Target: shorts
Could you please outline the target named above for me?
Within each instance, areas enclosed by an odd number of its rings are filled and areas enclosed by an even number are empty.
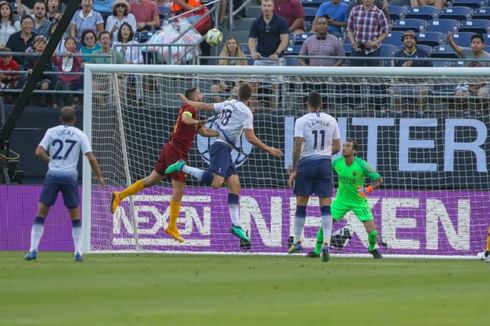
[[[57,198],[58,193],[61,191],[63,196],[64,204],[67,208],[71,209],[79,207],[80,203],[79,191],[78,186],[77,180],[72,176],[57,176],[47,175],[44,181],[44,183],[40,197],[39,202],[49,207],[53,205]]]
[[[319,159],[301,159],[298,165],[296,178],[294,188],[294,194],[298,196],[308,197],[314,194],[321,198],[331,197],[333,190],[332,177],[331,158],[323,158]]]
[[[188,156],[183,154],[176,150],[173,146],[166,144],[165,143],[160,153],[159,159],[154,167],[154,171],[161,175],[165,175],[164,172],[168,166],[180,160],[188,161]],[[186,183],[186,174],[180,171],[179,172],[175,172],[169,175],[171,179],[179,182]]]
[[[209,150],[210,156],[210,162],[209,171],[225,178],[226,179],[232,175],[236,174],[235,166],[232,161],[231,153],[232,149],[229,145],[223,142],[219,141],[215,141],[211,146]]]
[[[361,222],[365,222],[373,220],[372,212],[367,201],[363,202],[355,203],[350,203],[343,200],[334,199],[331,205],[331,211],[332,217],[334,221],[338,221],[342,219],[349,211],[352,211]]]

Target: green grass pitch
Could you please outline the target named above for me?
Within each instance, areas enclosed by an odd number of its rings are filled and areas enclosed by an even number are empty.
[[[315,259],[296,256],[231,256],[148,254],[86,255],[84,263],[74,263],[69,253],[40,253],[37,261],[31,262],[24,261],[22,252],[0,252],[0,325],[210,325],[337,325],[407,326],[422,325],[490,325],[489,305],[490,301],[490,264],[474,260],[433,260],[399,259],[333,258],[328,264]]]

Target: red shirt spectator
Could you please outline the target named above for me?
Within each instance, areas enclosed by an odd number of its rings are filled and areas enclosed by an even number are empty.
[[[288,23],[290,33],[304,33],[304,8],[299,0],[274,0],[274,14],[283,17]]]
[[[140,30],[147,29],[156,28],[160,26],[159,13],[158,7],[155,1],[151,0],[133,0],[130,4],[130,12],[135,16],[137,24],[137,29]]]
[[[0,79],[2,84],[2,88],[15,88],[20,75],[16,73],[7,73],[10,71],[19,71],[20,67],[18,63],[13,59],[11,55],[5,54],[0,59],[0,70],[3,72],[0,72]],[[2,49],[2,52],[10,52],[10,49]]]

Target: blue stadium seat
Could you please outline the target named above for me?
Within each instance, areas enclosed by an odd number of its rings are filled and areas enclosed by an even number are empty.
[[[445,43],[446,39],[446,34],[444,34],[440,32],[424,32],[422,33],[418,33],[417,36],[417,44],[424,44],[432,47],[435,46],[440,45]]]
[[[460,26],[458,30],[460,32],[470,32],[474,33],[483,34],[490,32],[490,21],[485,19],[472,19],[474,20],[470,20],[462,21]]]
[[[388,11],[391,19],[394,20],[404,19],[407,11],[407,8],[403,6],[392,5],[388,5]]]
[[[475,8],[473,14],[472,19],[490,19],[490,7],[483,7],[479,8]]]
[[[316,16],[316,15],[318,8],[312,7],[305,7],[304,10],[304,26],[305,30],[311,30],[312,24]]]
[[[292,43],[294,43],[294,45],[302,45],[303,43],[309,36],[314,35],[315,35],[315,32],[305,32],[307,33],[297,34],[289,34],[290,45]]]
[[[393,45],[387,44],[381,44],[380,50],[379,52],[379,56],[382,57],[391,58],[387,60],[383,60],[381,63],[382,66],[393,66],[393,58],[398,50],[398,47]]]
[[[405,15],[404,19],[412,18],[419,19],[428,20],[437,19],[439,11],[439,9],[435,7],[431,6],[423,6],[419,7],[416,7],[410,8],[408,12]]]
[[[298,55],[300,53],[301,47],[302,46],[289,46],[284,50],[284,54],[287,56],[288,55]]]
[[[308,7],[313,7],[317,9],[321,4],[325,2],[324,0],[302,0],[302,4],[305,9]]]
[[[450,67],[451,65],[451,61],[449,60],[433,60],[432,63],[434,67]]]
[[[458,20],[450,19],[440,19],[438,20],[432,20],[427,22],[426,31],[447,33],[449,31],[454,32],[458,30],[460,23]]]
[[[468,7],[446,7],[441,11],[439,15],[439,19],[447,19],[466,20],[471,19],[471,17],[473,13],[473,9]]]
[[[393,23],[392,30],[393,31],[400,31],[413,30],[416,32],[418,32],[425,29],[426,24],[426,20],[416,19],[399,19],[401,20],[397,20]]]
[[[441,45],[433,47],[431,54],[431,57],[436,58],[457,58],[457,56],[453,49],[448,45]]]
[[[403,31],[391,31],[385,39],[384,38],[383,44],[388,44],[398,46],[398,47],[403,46],[403,41],[402,43],[401,39],[404,33]]]
[[[433,47],[429,46],[430,45],[421,44],[417,44],[417,48],[418,48],[425,51],[430,55],[432,52]]]
[[[484,51],[488,52],[489,54],[490,52],[490,45],[488,45],[484,47]]]
[[[473,9],[477,8],[481,6],[482,0],[452,0],[452,5],[455,6],[459,6],[468,7]]]
[[[467,32],[457,32],[459,33],[454,33],[453,36],[454,41],[459,45],[465,47],[469,47],[469,46],[471,42],[471,38],[474,34],[475,33]]]

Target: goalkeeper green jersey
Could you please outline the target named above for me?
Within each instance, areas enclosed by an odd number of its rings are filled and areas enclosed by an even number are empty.
[[[381,178],[380,174],[375,171],[367,162],[360,158],[355,157],[351,165],[349,167],[346,163],[346,159],[341,155],[332,162],[332,166],[338,176],[338,187],[335,199],[346,201],[351,203],[356,202],[360,203],[368,200],[362,197],[358,193],[358,188],[364,187],[364,183],[367,176],[373,181]]]

